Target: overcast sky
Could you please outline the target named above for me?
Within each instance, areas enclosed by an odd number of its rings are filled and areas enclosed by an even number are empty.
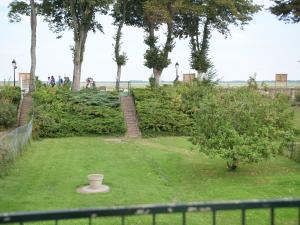
[[[287,73],[289,80],[300,80],[300,63],[296,62],[300,59],[300,24],[285,24],[265,10],[254,16],[253,21],[242,30],[232,27],[230,36],[226,39],[214,31],[210,44],[210,56],[220,77],[223,81],[232,80],[247,80],[250,75],[257,73],[257,80],[273,80],[276,73]],[[17,72],[30,72],[30,23],[29,18],[24,17],[21,23],[10,24],[7,17],[9,0],[0,0],[0,80],[13,80],[13,70],[10,62],[15,58],[18,67]],[[63,38],[56,40],[56,35],[51,32],[43,21],[39,19],[37,30],[37,68],[36,73],[42,80],[46,80],[48,76],[66,75],[72,77],[73,64],[70,48],[73,44],[72,34],[69,30],[63,33]],[[116,66],[113,60],[113,39],[116,29],[112,24],[112,19],[106,16],[100,18],[103,25],[105,34],[90,32],[87,41],[82,71],[82,81],[90,76],[99,81],[111,81],[116,79]],[[143,41],[144,37],[143,30],[125,26],[124,32],[122,50],[126,52],[129,59],[122,73],[122,80],[147,80],[153,71],[143,66],[146,47]],[[170,56],[173,63],[163,71],[162,80],[175,80],[175,62],[180,64],[179,74],[193,72],[189,65],[190,52],[187,40],[176,40],[176,46]],[[268,6],[272,3],[268,0],[255,0],[256,3]]]

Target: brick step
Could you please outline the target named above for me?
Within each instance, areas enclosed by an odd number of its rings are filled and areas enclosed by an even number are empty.
[[[21,126],[26,124],[30,113],[31,113],[32,109],[33,101],[32,102],[32,97],[30,96],[25,96],[23,99],[23,101],[21,107],[19,121],[19,125]]]
[[[126,123],[127,128],[127,132],[126,136],[136,138],[141,136],[141,133],[138,126],[138,122],[135,105],[132,96],[122,96],[121,99],[121,105]]]

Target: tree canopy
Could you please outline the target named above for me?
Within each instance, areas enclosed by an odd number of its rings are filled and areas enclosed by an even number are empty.
[[[73,64],[74,62],[73,77],[72,90],[77,92],[80,88],[81,68],[83,60],[85,48],[85,45],[88,33],[90,31],[96,32],[97,29],[103,32],[103,28],[100,22],[96,18],[97,13],[103,14],[107,14],[109,7],[113,0],[70,0],[66,1],[62,0],[44,0],[42,6],[43,14],[50,27],[55,33],[59,33],[67,29],[71,29],[73,32],[74,41],[73,52]]]
[[[300,22],[300,1],[298,0],[274,0],[272,1],[276,4],[269,8],[273,14],[279,17],[279,19],[287,22],[296,23]]]
[[[230,33],[230,25],[243,26],[252,20],[252,16],[261,8],[259,5],[254,4],[252,0],[224,0],[214,1],[210,0],[196,1],[189,0],[191,1],[185,1],[185,5],[182,9],[181,13],[176,16],[176,35],[180,38],[190,38],[191,56],[190,63],[192,68],[198,71],[198,75],[205,73],[213,66],[208,56],[209,46],[209,42],[213,30],[216,30],[222,34],[227,35]]]
[[[283,148],[292,138],[292,122],[293,116],[287,96],[280,95],[273,99],[263,95],[253,88],[244,87],[228,91],[220,90],[209,90],[202,98],[194,108],[195,127],[192,137],[193,143],[199,146],[200,151],[212,157],[219,157],[226,160],[229,168],[233,170],[237,168],[240,162],[251,163],[270,158],[278,154]]]

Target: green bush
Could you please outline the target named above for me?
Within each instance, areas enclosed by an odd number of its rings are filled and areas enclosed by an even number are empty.
[[[17,121],[17,116],[18,108],[21,98],[21,91],[19,87],[5,86],[0,91],[0,127],[8,128],[14,125]]]
[[[300,105],[300,92],[297,92],[295,96],[295,102],[299,107]]]
[[[0,90],[0,99],[6,99],[10,101],[17,106],[19,105],[21,98],[21,89],[18,87],[8,86],[4,86],[4,88]]]
[[[125,133],[125,124],[123,114],[120,107],[119,97],[117,93],[99,92],[96,90],[83,90],[77,93],[74,93],[68,90],[60,88],[56,89],[47,87],[41,87],[34,95],[35,112],[34,113],[34,130],[35,136],[44,137],[63,137],[70,136],[93,135],[121,135]]]
[[[283,95],[279,95],[274,99],[262,95],[255,90],[247,88],[238,88],[227,92],[221,91],[216,91],[204,97],[198,104],[198,108],[194,116],[196,125],[194,131],[192,139],[194,144],[198,145],[201,152],[213,157],[219,157],[227,160],[229,169],[235,169],[240,162],[252,163],[267,159],[279,153],[292,140],[293,136],[292,126],[293,116],[287,96]]]
[[[134,89],[133,92],[135,100],[139,121],[139,127],[141,131],[144,136],[171,135],[190,135],[191,126],[192,122],[189,116],[183,112],[180,108],[181,107],[180,102],[177,102],[178,98],[177,99],[176,94],[172,93],[171,89],[167,87],[163,87],[158,89]]]
[[[9,101],[5,99],[0,99],[0,127],[8,128],[12,126],[16,123],[17,119],[17,106],[13,104]]]

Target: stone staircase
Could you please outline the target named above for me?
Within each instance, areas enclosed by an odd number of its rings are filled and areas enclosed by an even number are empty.
[[[126,136],[132,138],[136,138],[141,137],[141,133],[138,126],[138,121],[137,117],[136,110],[133,98],[130,94],[129,96],[121,96],[121,104],[122,110],[123,110],[127,128],[127,132]]]
[[[20,111],[19,122],[19,126],[22,126],[26,124],[27,123],[31,113],[33,104],[32,97],[29,95],[25,95],[23,98],[23,99]]]

